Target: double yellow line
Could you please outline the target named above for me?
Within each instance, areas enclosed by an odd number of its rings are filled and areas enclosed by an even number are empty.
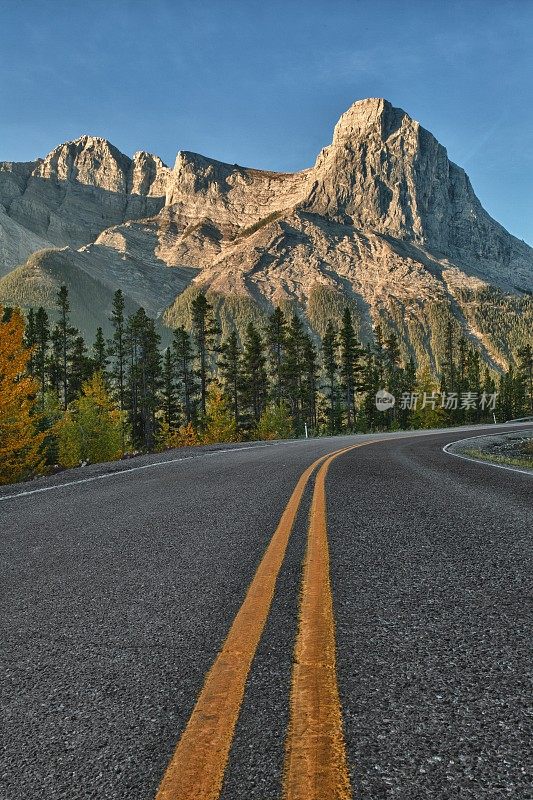
[[[331,462],[344,453],[370,443],[366,442],[341,449],[317,459],[301,476],[284,510],[276,530],[259,565],[223,646],[208,674],[190,718],[165,773],[155,800],[216,800],[220,794],[235,728],[244,696],[246,680],[270,610],[278,577],[292,530],[306,486],[315,469],[319,467],[313,492],[302,588],[299,625],[295,649],[283,789],[283,800],[348,800],[352,797],[343,732],[335,663],[335,630],[330,578],[327,531],[325,479]]]

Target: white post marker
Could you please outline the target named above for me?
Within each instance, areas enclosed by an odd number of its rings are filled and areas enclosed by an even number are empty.
[[[305,437],[307,440],[308,436],[308,429],[306,421],[304,424],[305,432]]]

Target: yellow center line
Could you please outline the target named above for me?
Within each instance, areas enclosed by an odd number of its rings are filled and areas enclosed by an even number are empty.
[[[306,485],[315,468],[330,456],[326,454],[314,462],[301,476],[286,506],[276,530],[258,567],[242,605],[234,620],[222,649],[211,667],[187,725],[180,739],[157,792],[156,800],[216,800],[219,796],[236,724],[243,699],[247,677],[269,613],[279,572],[283,561],[292,529]],[[343,448],[338,454],[353,448]]]
[[[307,549],[303,576],[299,626],[295,648],[291,692],[289,729],[287,738],[283,788],[283,800],[350,800],[352,794],[342,724],[342,717],[336,671],[335,627],[330,577],[325,480],[329,467],[333,460],[344,453],[366,445],[389,440],[381,439],[351,446],[329,456],[319,469],[315,483],[310,514]]]

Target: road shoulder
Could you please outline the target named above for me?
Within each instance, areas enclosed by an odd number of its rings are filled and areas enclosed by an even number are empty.
[[[447,444],[443,447],[443,451],[447,454],[477,463],[483,464],[508,470],[533,475],[533,428],[530,429],[464,438]]]

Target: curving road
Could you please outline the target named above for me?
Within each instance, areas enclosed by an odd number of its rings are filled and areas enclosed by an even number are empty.
[[[270,605],[263,584],[240,638],[257,623],[260,638],[251,663],[233,737],[228,729],[229,760],[222,759],[222,800],[268,800],[281,797],[288,722],[310,698],[298,686],[293,665],[295,643],[303,637],[336,635],[336,681],[344,731],[343,749],[353,796],[367,800],[521,799],[529,796],[527,711],[530,697],[527,678],[531,623],[528,595],[531,580],[532,476],[453,458],[441,450],[445,444],[470,434],[455,431],[378,435],[176,451],[116,465],[90,467],[0,491],[0,508],[3,750],[1,796],[7,800],[153,799],[178,744],[186,739],[195,702],[205,694],[205,678],[220,651],[284,510],[297,512]],[[315,459],[352,445],[361,445],[331,460],[325,480],[333,626],[318,618],[328,602],[327,585],[315,608],[299,604],[314,478],[305,486],[300,504],[288,502],[301,475]],[[299,761],[287,797],[317,798],[299,787],[304,771]],[[199,780],[209,779],[213,757],[208,747],[197,767]],[[163,800],[177,796],[175,773]],[[266,608],[264,631],[256,621]],[[320,578],[309,577],[310,592]]]

